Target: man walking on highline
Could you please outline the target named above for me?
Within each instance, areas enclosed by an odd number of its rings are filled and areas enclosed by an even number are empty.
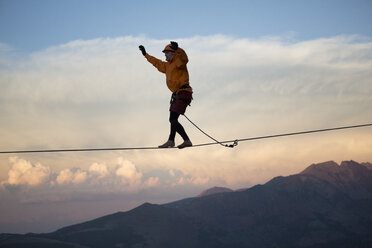
[[[170,109],[170,115],[169,119],[170,123],[170,134],[167,142],[159,146],[159,148],[167,148],[175,146],[175,138],[176,132],[180,134],[184,141],[182,144],[178,145],[179,149],[192,146],[192,144],[182,125],[178,121],[180,114],[184,114],[187,107],[191,102],[193,91],[189,84],[189,76],[186,64],[188,63],[188,59],[187,55],[183,49],[179,48],[177,42],[171,41],[171,43],[167,45],[163,51],[167,62],[162,61],[146,53],[144,46],[140,45],[139,48],[147,60],[152,64],[161,72],[166,74],[166,83],[172,94]]]

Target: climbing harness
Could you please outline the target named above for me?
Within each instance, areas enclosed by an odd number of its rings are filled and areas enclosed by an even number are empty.
[[[188,84],[184,84],[186,85],[181,86],[178,90],[172,93],[170,101],[170,104],[174,103],[177,99],[178,95],[181,91],[185,91],[187,89],[191,89],[192,91],[192,87]],[[182,98],[179,99],[183,101],[189,106],[191,106],[191,102],[193,99],[192,95],[191,97],[191,101],[188,101]]]

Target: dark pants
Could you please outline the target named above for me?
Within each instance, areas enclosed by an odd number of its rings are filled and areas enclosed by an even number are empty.
[[[171,126],[170,134],[169,139],[170,140],[174,141],[176,133],[176,132],[179,133],[184,140],[189,140],[189,138],[186,133],[183,127],[178,121],[180,114],[172,111],[170,111],[170,117],[169,119]]]
[[[176,94],[174,93],[173,92],[171,100],[170,111],[172,111],[180,114],[184,114],[188,105],[190,105],[190,104],[192,100],[192,93],[187,91],[181,91]]]

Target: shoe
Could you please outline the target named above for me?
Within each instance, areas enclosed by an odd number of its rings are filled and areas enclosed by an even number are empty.
[[[175,146],[175,145],[174,141],[170,140],[168,140],[168,141],[163,144],[164,145],[159,145],[158,148],[170,148]]]
[[[185,140],[182,144],[178,145],[178,148],[181,149],[185,148],[186,147],[191,147],[192,146],[192,142],[189,140]]]

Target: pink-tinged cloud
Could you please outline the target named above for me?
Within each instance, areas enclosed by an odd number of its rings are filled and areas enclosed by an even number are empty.
[[[68,184],[72,183],[77,184],[85,182],[87,178],[87,172],[83,171],[79,169],[75,170],[75,171],[71,169],[65,169],[60,172],[57,177],[56,180],[58,184]]]
[[[141,181],[143,174],[137,170],[136,166],[131,161],[123,159],[124,158],[118,158],[118,165],[117,169],[115,173],[117,176],[121,178],[121,181],[123,185],[127,185],[131,187],[138,187],[141,183]]]
[[[159,185],[160,181],[160,178],[156,177],[151,177],[145,182],[145,186],[150,187],[154,187],[158,185]]]
[[[39,163],[33,164],[30,162],[20,158],[16,157],[12,157],[8,159],[12,166],[8,173],[8,179],[1,184],[19,185],[23,185],[36,186],[48,182],[50,178],[51,172],[49,168]]]
[[[106,164],[102,163],[93,163],[89,168],[89,172],[93,175],[98,177],[99,178],[103,178],[109,175],[110,172],[109,171]]]

